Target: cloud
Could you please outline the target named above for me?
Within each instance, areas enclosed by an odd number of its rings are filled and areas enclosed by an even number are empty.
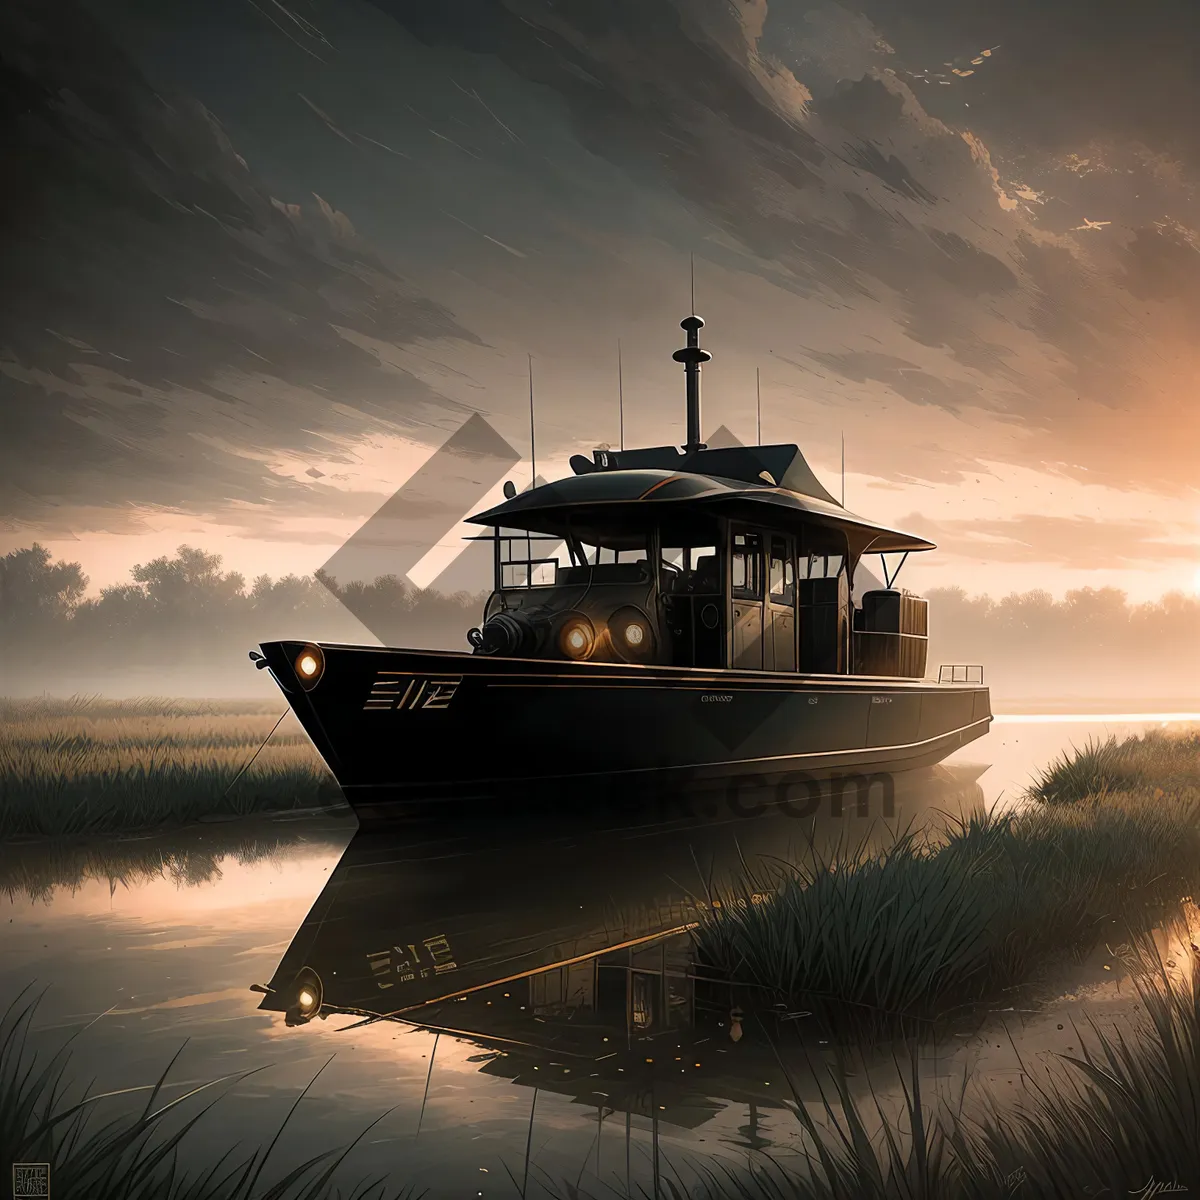
[[[1200,542],[1196,542],[1196,530],[1149,520],[1134,519],[1118,521],[1025,514],[1011,518],[931,521],[915,513],[901,519],[899,526],[918,528],[944,551],[965,558],[974,558],[989,562],[1044,563],[1079,570],[1108,570],[1114,568],[1166,564],[1183,560],[1193,561],[1200,557]]]
[[[374,2],[432,49],[455,47],[493,59],[556,95],[585,147],[627,170],[652,174],[773,271],[772,279],[804,301],[844,307],[843,348],[816,346],[813,360],[876,391],[961,415],[970,407],[1022,425],[1028,436],[1002,450],[1022,461],[1066,457],[1125,487],[1185,488],[1192,478],[1197,420],[1178,421],[1179,387],[1193,351],[1164,309],[1181,310],[1200,280],[1200,256],[1180,255],[1161,226],[1135,224],[1114,240],[1123,191],[1080,212],[1055,195],[1065,171],[1056,157],[1024,162],[1020,179],[1011,179],[959,98],[956,115],[935,116],[899,73],[905,58],[865,15],[837,5],[725,5],[615,4],[597,19],[585,5],[459,0],[419,8],[390,0]],[[1149,194],[1183,200],[1180,177],[1159,160],[1141,184]],[[765,83],[787,75],[805,92],[802,106]],[[1091,212],[1115,227],[1070,233]],[[970,36],[964,61],[997,43]],[[1155,428],[1175,425],[1167,453]],[[1135,310],[1127,292],[1140,288],[1149,302]],[[865,342],[867,326],[884,346],[879,355]]]
[[[81,504],[105,500],[128,511],[139,505],[203,511],[226,501],[302,492],[302,486],[271,477],[264,460],[282,451],[313,450],[336,438],[397,426],[454,408],[424,384],[352,344],[339,329],[397,345],[436,341],[479,342],[444,306],[419,294],[356,233],[350,218],[317,195],[304,204],[281,203],[253,176],[213,115],[188,97],[158,94],[99,26],[69,0],[17,0],[0,14],[6,94],[21,98],[6,128],[5,252],[0,256],[0,403],[7,434],[0,442],[0,509],[10,518],[68,525]]]
[[[17,130],[31,185],[16,197],[20,254],[6,254],[0,394],[20,451],[3,458],[6,508],[50,522],[83,500],[182,507],[244,505],[315,514],[341,502],[327,479],[274,477],[276,458],[327,461],[373,429],[399,423],[438,442],[475,407],[523,392],[525,351],[539,337],[572,347],[539,375],[539,446],[616,431],[595,414],[612,389],[595,318],[626,338],[626,388],[646,399],[631,417],[664,438],[665,374],[633,378],[631,334],[678,300],[662,278],[695,252],[724,337],[705,386],[741,354],[772,365],[768,402],[826,442],[847,426],[857,468],[879,480],[961,482],[977,458],[1057,469],[1147,494],[1184,492],[1193,480],[1200,424],[1189,395],[1197,364],[1191,325],[1200,291],[1194,154],[1180,120],[1161,145],[1116,109],[1146,109],[1148,99],[1112,87],[1113,74],[1062,69],[1062,45],[1078,64],[1113,64],[1113,48],[1025,0],[1005,9],[941,0],[854,4],[645,0],[470,0],[342,6],[317,61],[241,5],[219,0],[138,30],[159,71],[233,52],[245,70],[187,74],[267,177],[301,181],[279,202],[242,162],[211,113],[174,95],[161,101],[104,33],[25,0],[6,11],[16,91],[33,97]],[[945,89],[916,76],[944,62],[970,70],[981,48],[1003,47]],[[1071,119],[1025,93],[1041,79]],[[421,370],[414,349],[436,341],[439,367]],[[1055,57],[1035,42],[1039,30],[1058,38]]]

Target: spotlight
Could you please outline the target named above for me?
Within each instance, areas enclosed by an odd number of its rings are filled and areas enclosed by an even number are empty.
[[[594,627],[589,619],[581,614],[570,614],[560,627],[558,641],[561,652],[568,658],[577,661],[587,659],[595,648],[596,636]]]
[[[323,652],[315,645],[310,644],[303,647],[294,660],[294,667],[299,682],[305,690],[311,690],[319,681],[323,674],[325,664]]]
[[[614,650],[620,657],[629,661],[648,661],[653,657],[655,650],[655,637],[652,623],[645,613],[633,606],[624,606],[613,613],[608,622],[609,637]]]
[[[292,985],[291,994],[294,998],[286,1012],[286,1024],[290,1026],[305,1024],[320,1013],[323,999],[323,986],[317,973],[311,968],[305,967],[297,975]]]

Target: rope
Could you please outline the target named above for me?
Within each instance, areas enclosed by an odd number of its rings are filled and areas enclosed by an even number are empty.
[[[282,714],[255,753],[234,778],[223,794],[223,797],[228,795],[231,790],[253,763],[282,723],[290,710],[289,708]]]

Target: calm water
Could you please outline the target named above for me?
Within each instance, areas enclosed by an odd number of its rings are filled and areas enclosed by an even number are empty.
[[[707,818],[611,816],[586,827],[539,820],[356,837],[352,818],[268,822],[95,847],[90,861],[33,847],[0,852],[5,889],[0,955],[7,997],[33,981],[46,990],[35,1021],[37,1045],[49,1048],[79,1029],[71,1073],[107,1091],[155,1080],[182,1045],[167,1094],[267,1063],[270,1068],[236,1085],[196,1130],[195,1160],[270,1136],[303,1086],[328,1062],[275,1151],[280,1169],[321,1148],[348,1141],[389,1108],[348,1159],[349,1177],[389,1171],[447,1197],[513,1195],[529,1170],[528,1195],[537,1195],[545,1179],[624,1189],[713,1154],[736,1163],[764,1148],[784,1162],[795,1149],[795,1119],[779,1106],[787,1085],[757,1028],[732,1039],[727,1001],[694,980],[684,934],[696,900],[746,864],[761,868],[800,845],[800,822],[777,816],[740,817],[718,807]],[[1004,720],[940,769],[897,782],[896,821],[1017,797],[1035,769],[1086,738],[1145,728],[1146,720]],[[1013,1082],[1004,1039],[983,1035],[928,1060],[930,1074],[961,1073],[965,1053],[999,1087]],[[819,842],[885,835],[881,797],[873,795],[865,818],[850,803],[840,818],[823,806],[814,819]],[[296,1023],[297,971],[314,968],[325,1004],[344,1011]],[[1067,1048],[1056,1022],[1029,1013],[1028,1035],[1040,1050]],[[432,1028],[364,1016],[403,1013]],[[800,1077],[801,1096],[815,1102],[816,1088]]]

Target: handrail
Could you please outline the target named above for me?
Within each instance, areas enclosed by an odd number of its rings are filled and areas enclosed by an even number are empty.
[[[971,665],[954,664],[939,666],[938,683],[951,683],[976,684],[982,686],[984,682],[984,667],[980,665]],[[974,672],[978,673],[978,679],[971,677]]]

